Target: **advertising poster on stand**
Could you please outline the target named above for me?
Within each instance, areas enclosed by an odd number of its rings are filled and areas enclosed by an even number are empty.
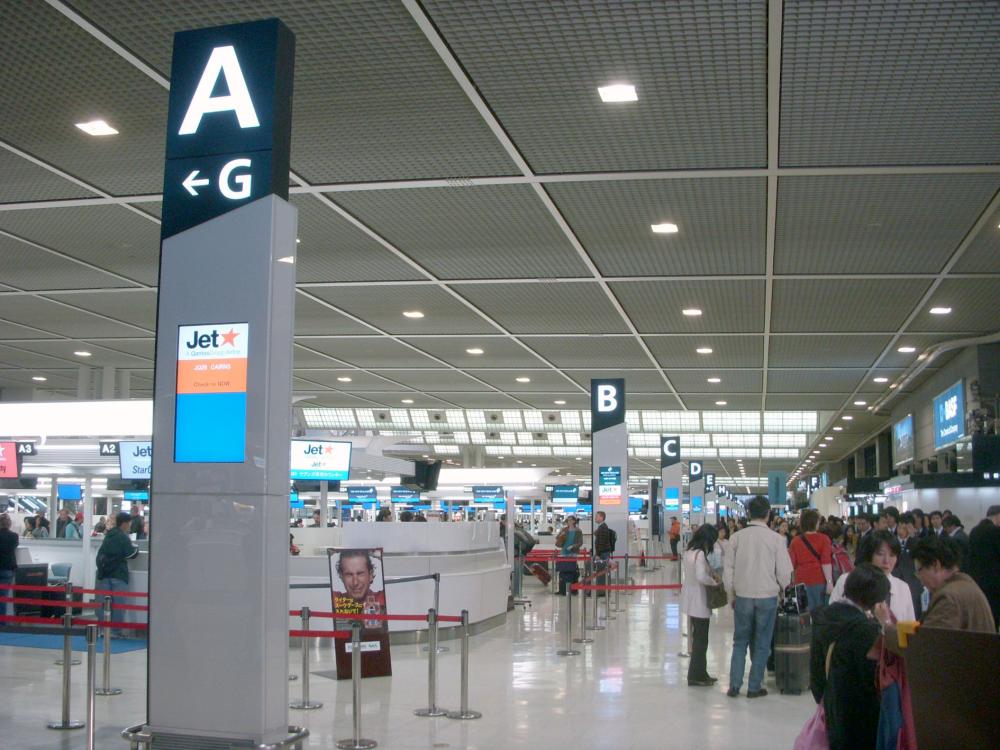
[[[366,549],[328,549],[332,606],[334,614],[350,616],[350,619],[334,620],[338,629],[349,629],[356,616],[374,615],[379,616],[387,614],[383,566],[383,552],[381,548]],[[361,644],[361,657],[362,677],[391,676],[391,662],[388,621],[380,619],[362,619]],[[337,679],[351,679],[351,639],[335,639]]]

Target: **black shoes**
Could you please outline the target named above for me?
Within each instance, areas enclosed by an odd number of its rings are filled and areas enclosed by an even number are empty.
[[[753,691],[748,691],[747,698],[753,699],[754,698],[763,697],[768,695],[768,691],[764,688],[760,688],[759,690]]]
[[[727,696],[731,698],[739,697],[740,692],[738,688],[730,687],[727,692]]]
[[[696,679],[688,679],[688,686],[702,686],[711,687],[717,682],[717,678],[712,677],[708,676],[708,677]]]

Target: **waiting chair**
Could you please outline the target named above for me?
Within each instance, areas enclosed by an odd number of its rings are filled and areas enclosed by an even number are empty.
[[[50,565],[51,573],[49,580],[49,585],[65,585],[69,580],[72,567],[72,563],[57,562]]]

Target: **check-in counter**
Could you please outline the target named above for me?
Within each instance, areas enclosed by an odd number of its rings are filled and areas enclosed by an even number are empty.
[[[306,605],[316,611],[332,611],[329,562],[326,550],[330,548],[382,548],[386,579],[440,573],[439,610],[441,614],[456,615],[467,608],[474,631],[503,623],[507,609],[510,570],[499,534],[499,524],[492,522],[365,523],[355,522],[332,528],[291,528],[301,554],[290,559],[290,584],[325,584],[323,589],[291,589],[290,609],[297,610]],[[421,614],[434,605],[434,580],[386,585],[386,600],[389,614]],[[419,622],[390,622],[390,632],[398,633],[426,630],[426,624]],[[298,618],[292,618],[289,625],[299,627]],[[314,629],[327,629],[316,621]]]

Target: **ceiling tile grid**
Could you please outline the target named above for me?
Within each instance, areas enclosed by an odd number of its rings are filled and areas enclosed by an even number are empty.
[[[1000,211],[995,211],[983,227],[973,239],[955,265],[953,271],[957,273],[1000,273]]]
[[[547,186],[547,190],[601,272],[607,276],[742,274],[763,274],[765,267],[766,179],[762,178],[688,179],[562,183]],[[676,234],[653,234],[651,224],[675,223],[679,230]]]
[[[938,174],[930,175],[889,175],[780,177],[775,248],[775,273],[796,273],[828,274],[901,273],[939,273],[1000,187],[1000,174]]]
[[[944,279],[932,295],[927,304],[909,326],[911,332],[932,332],[953,331],[975,333],[991,333],[1000,329],[1000,314],[998,314],[997,301],[1000,297],[1000,277],[979,279]],[[944,315],[934,315],[929,312],[933,307],[951,307],[952,313]]]
[[[92,268],[72,258],[68,258],[12,236],[0,234],[0,265],[4,280],[14,287],[27,291],[90,288],[109,288],[131,286],[130,282]]]
[[[597,336],[577,337],[573,336],[521,337],[524,343],[558,368],[605,367],[638,368],[647,368],[651,366],[650,359],[633,336],[619,336],[603,335]]]
[[[892,339],[889,335],[849,335],[821,334],[819,335],[789,335],[771,336],[769,346],[769,365],[773,367],[817,368],[830,367],[871,367]]]
[[[591,0],[545,3],[520,0],[498,3],[488,0],[428,0],[423,6],[533,170],[542,173],[759,166],[766,160],[766,3],[761,0],[663,3],[649,0],[615,4]],[[609,107],[600,101],[596,88],[622,80],[636,84],[639,103]]]
[[[1000,164],[1000,15],[992,0],[945,2],[937,0],[839,0],[835,2],[788,0],[784,1],[780,132],[781,166],[921,164]]]
[[[609,285],[640,333],[687,333],[692,334],[762,332],[764,324],[765,282],[756,280],[696,281],[663,281],[614,282]],[[701,315],[690,317],[683,314],[682,310],[690,308],[703,310]]]
[[[921,279],[905,279],[895,280],[858,278],[849,280],[775,280],[771,325],[775,332],[875,332],[894,331],[899,328],[930,285],[930,281]]]
[[[4,176],[0,184],[0,204],[61,199],[93,197],[94,193],[18,155],[0,147],[0,175]]]
[[[708,369],[712,367],[737,368],[754,368],[761,367],[763,363],[763,336],[741,336],[705,335],[703,336],[646,336],[644,340],[656,358],[659,365],[666,368],[703,368]],[[699,353],[697,349],[711,349],[711,353]]]
[[[588,269],[531,188],[526,185],[491,185],[481,186],[386,190],[334,194],[330,197],[440,279],[575,277],[590,276]]]

